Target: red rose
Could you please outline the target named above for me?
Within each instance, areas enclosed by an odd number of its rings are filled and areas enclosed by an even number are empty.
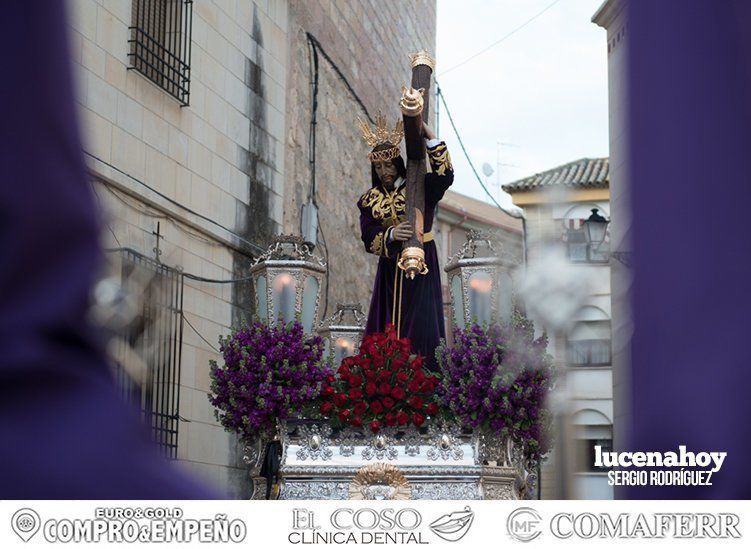
[[[376,415],[380,414],[383,410],[383,406],[381,402],[376,400],[370,404],[370,409],[372,413]]]
[[[378,368],[382,367],[385,363],[385,360],[382,354],[376,354],[375,356],[374,354],[372,361],[374,366]]]
[[[333,396],[333,401],[336,406],[341,408],[345,405],[348,399],[347,395],[342,393],[338,393]]]
[[[411,397],[410,397],[409,401],[410,407],[411,405],[414,409],[419,410],[423,407],[423,399],[416,395]]]
[[[399,425],[402,426],[407,424],[409,420],[409,418],[408,414],[403,411],[399,411],[397,414],[396,418]]]
[[[385,381],[380,384],[378,388],[378,392],[383,395],[389,395],[391,391],[391,386],[387,381],[386,383]]]
[[[346,423],[350,415],[350,410],[346,409],[339,411],[338,417],[339,419],[342,423]]]
[[[373,370],[366,370],[365,372],[365,376],[368,381],[375,381],[376,377],[376,372]]]
[[[397,424],[397,420],[396,415],[392,413],[388,413],[385,417],[385,422],[386,426],[394,426]]]
[[[426,413],[431,416],[435,416],[438,412],[438,405],[435,403],[430,403],[426,408]]]
[[[410,365],[414,370],[418,370],[422,368],[424,359],[421,355],[417,355],[411,362]]]
[[[381,426],[380,422],[377,420],[373,420],[370,424],[370,428],[373,433],[377,433],[380,430]]]
[[[399,387],[394,387],[391,392],[391,397],[398,401],[404,399],[405,395],[405,392],[403,388]]]
[[[392,363],[392,369],[395,370],[400,370],[406,366],[407,364],[407,359],[406,359],[401,355],[398,354],[393,358]]]
[[[423,371],[421,370],[417,370],[415,371],[414,380],[421,382],[424,381],[426,377]]]
[[[377,391],[377,387],[375,383],[373,382],[368,382],[365,387],[365,392],[368,396],[372,397],[376,392]]]
[[[348,365],[346,364],[341,364],[338,370],[338,374],[339,373],[341,378],[345,379],[349,377],[350,373],[350,369]]]
[[[403,371],[401,371],[397,373],[396,378],[397,381],[402,384],[407,382],[409,377],[407,373]]]
[[[354,406],[354,413],[360,415],[361,415],[366,411],[368,406],[367,405],[364,401],[358,401]]]
[[[330,384],[331,384],[335,382],[335,379],[333,375],[328,375],[326,378],[326,382]]]
[[[388,381],[390,379],[391,373],[390,371],[386,370],[381,370],[378,375],[378,380],[382,382],[384,381]]]
[[[381,400],[382,403],[385,409],[391,409],[394,405],[395,404],[393,399],[392,398],[387,396],[382,399]]]
[[[362,377],[359,375],[350,375],[349,378],[349,383],[350,387],[359,387],[362,383]]]
[[[321,405],[320,412],[324,415],[328,415],[331,411],[333,408],[333,404],[330,402],[325,402]]]
[[[350,423],[351,423],[352,426],[357,427],[362,427],[362,417],[358,415],[354,415]]]
[[[415,426],[419,427],[423,424],[425,420],[425,416],[420,413],[416,412],[415,412],[412,417],[412,421]]]
[[[432,378],[428,378],[423,381],[421,387],[421,392],[426,393],[431,393],[434,389]]]
[[[411,393],[415,393],[419,392],[421,386],[421,382],[419,380],[413,379],[408,385],[408,391]]]
[[[355,387],[349,390],[349,398],[354,401],[354,400],[358,400],[362,398],[363,394],[361,389],[357,387]]]
[[[333,386],[329,385],[328,385],[324,387],[322,392],[324,396],[330,396],[334,394],[335,390]]]

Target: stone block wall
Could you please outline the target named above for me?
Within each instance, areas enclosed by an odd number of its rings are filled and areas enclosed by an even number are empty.
[[[328,313],[332,313],[337,302],[360,302],[367,311],[378,258],[367,253],[360,238],[358,197],[370,187],[370,165],[366,155],[369,149],[361,138],[355,122],[358,115],[365,120],[365,112],[356,99],[354,93],[372,115],[382,112],[393,123],[400,115],[397,102],[401,96],[401,86],[409,83],[411,72],[408,55],[424,48],[435,53],[436,2],[432,1],[409,2],[366,0],[354,2],[343,0],[315,0],[307,2],[291,2],[288,29],[289,53],[288,77],[284,221],[285,232],[300,233],[302,208],[311,194],[311,170],[309,150],[312,96],[310,55],[307,32],[315,37],[332,62],[319,55],[319,71],[316,152],[316,201],[319,208],[319,250],[328,252],[329,276]],[[353,91],[348,89],[342,76],[348,81]]]
[[[286,119],[287,1],[204,0],[193,2],[190,106],[183,107],[160,87],[128,67],[132,1],[70,0],[69,7],[70,32],[85,153],[95,189],[107,221],[102,243],[107,247],[126,247],[153,258],[156,224],[160,223],[162,262],[193,274],[214,279],[245,277],[253,255],[281,230],[283,208]],[[228,334],[232,325],[252,313],[250,284],[216,284],[185,279],[184,319],[179,415],[186,419],[179,424],[178,464],[195,472],[228,497],[248,497],[249,487],[236,439],[215,422],[206,394],[209,389],[209,360],[218,358],[218,335]]]

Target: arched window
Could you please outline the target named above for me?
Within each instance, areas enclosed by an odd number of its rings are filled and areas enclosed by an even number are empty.
[[[567,343],[568,357],[568,363],[572,366],[609,366],[611,362],[611,325],[607,313],[596,307],[588,306],[581,309],[577,315],[577,323],[569,334]]]

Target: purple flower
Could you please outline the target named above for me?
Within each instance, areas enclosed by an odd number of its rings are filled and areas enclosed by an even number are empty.
[[[503,436],[508,436],[525,447],[529,456],[537,458],[548,450],[547,433],[550,427],[549,415],[545,409],[545,399],[552,386],[552,359],[546,352],[547,340],[545,336],[535,339],[533,323],[516,312],[509,324],[484,327],[475,324],[463,330],[454,329],[454,345],[449,347],[443,342],[436,351],[436,357],[442,373],[442,381],[437,390],[442,405],[450,410],[464,427],[485,429]]]
[[[221,351],[225,362],[221,366],[212,360],[210,364],[211,392],[208,396],[215,409],[215,415],[226,430],[239,433],[243,438],[250,438],[261,433],[270,434],[274,431],[277,419],[284,419],[298,412],[317,398],[324,379],[333,372],[322,359],[323,343],[320,337],[306,335],[298,321],[287,325],[270,326],[257,321],[221,340]]]

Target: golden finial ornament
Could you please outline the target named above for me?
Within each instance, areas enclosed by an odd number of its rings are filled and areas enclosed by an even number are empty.
[[[399,104],[403,115],[410,117],[414,117],[419,115],[422,113],[424,105],[424,88],[415,89],[410,86],[409,88],[402,86],[402,97]]]
[[[428,51],[424,49],[414,54],[408,54],[411,62],[411,69],[419,65],[427,65],[433,72],[435,69],[435,60],[429,55]]]

